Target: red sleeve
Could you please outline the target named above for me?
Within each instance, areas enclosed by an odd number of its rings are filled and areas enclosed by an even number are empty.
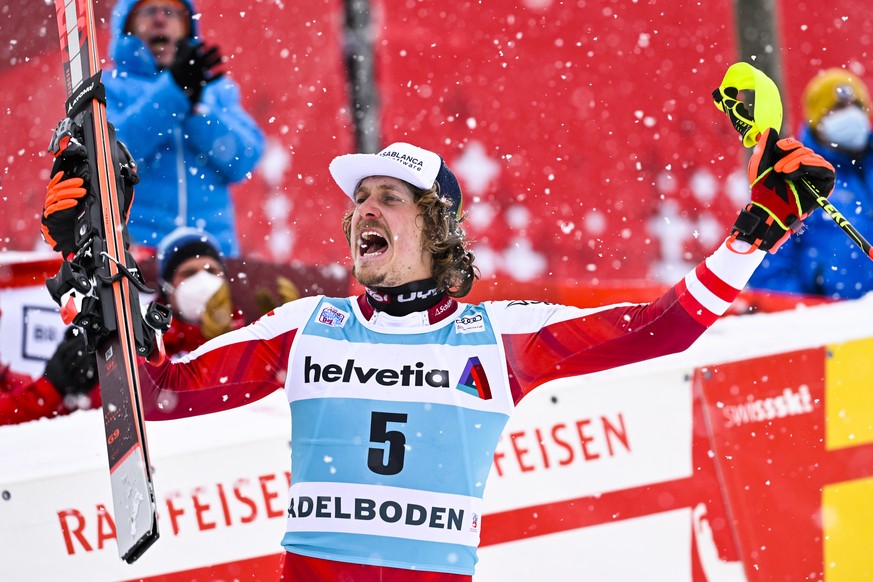
[[[171,357],[178,354],[188,354],[208,341],[203,335],[200,325],[186,322],[180,318],[174,316],[172,320],[169,328],[163,335],[163,340],[166,354]],[[233,330],[243,328],[245,323],[241,313],[237,311],[232,315],[231,328]]]
[[[42,377],[34,379],[29,376],[11,371],[8,366],[0,367],[0,425],[10,425],[48,417],[53,417],[66,414],[70,412],[64,405],[62,397],[52,384]]]
[[[520,390],[516,392],[517,399],[545,382],[560,378],[587,374],[681,351],[690,346],[707,328],[689,314],[679,301],[677,291],[673,288],[649,305],[622,305],[545,326],[536,333],[504,335],[504,344],[511,373]]]
[[[162,365],[154,366],[144,363],[139,367],[143,403],[146,420],[169,420],[223,411],[256,401],[283,387],[289,352],[296,330],[285,332],[269,338],[258,337],[246,327],[223,335],[205,344],[178,362],[165,361]]]
[[[587,374],[682,351],[686,349],[723,314],[740,292],[763,257],[763,252],[739,254],[722,245],[719,249],[653,303],[642,305],[624,304],[586,310],[560,306],[533,308],[527,315],[522,304],[514,312],[513,302],[503,308],[503,338],[511,384],[516,401],[539,385],[554,379]]]

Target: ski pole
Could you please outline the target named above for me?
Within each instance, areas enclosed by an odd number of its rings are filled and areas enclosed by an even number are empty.
[[[771,128],[779,132],[782,120],[782,105],[778,90],[773,82],[766,74],[747,63],[740,62],[729,67],[722,83],[712,94],[716,107],[726,114],[742,138],[744,146],[753,148],[762,132],[760,128]],[[873,261],[873,247],[848,220],[828,200],[814,185],[804,177],[800,181],[801,188],[814,199],[817,204],[869,258]],[[755,92],[754,114],[750,114],[744,103],[738,100],[739,91],[750,90]]]
[[[830,217],[869,258],[873,261],[873,247],[849,221],[829,202],[827,198],[820,193],[816,187],[804,177],[800,182],[808,194],[814,197],[815,201],[824,212],[827,213]]]

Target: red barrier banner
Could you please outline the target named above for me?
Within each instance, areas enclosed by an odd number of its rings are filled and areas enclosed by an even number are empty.
[[[260,401],[236,410],[173,422],[149,423],[161,537],[152,549],[131,565],[118,559],[115,539],[120,525],[114,522],[104,457],[99,454],[102,431],[99,411],[83,411],[65,417],[0,428],[0,543],[4,580],[217,580],[222,579],[277,580],[290,477],[288,464],[290,431],[286,397],[278,392]],[[29,549],[40,547],[39,560]]]
[[[562,382],[531,395],[506,427],[495,455],[495,463],[489,478],[477,581],[501,580],[568,579],[619,580],[662,579],[675,581],[740,580],[742,571],[711,454],[702,400],[693,395],[690,375],[679,369],[626,380],[590,382],[580,379]]]
[[[870,385],[873,380],[873,364],[870,360],[871,339],[759,358],[699,370],[695,378],[705,396],[714,449],[748,580],[820,580],[835,581],[868,579],[873,573],[873,559],[868,551],[873,533],[873,507],[870,502],[873,486],[873,430],[869,421],[873,407]]]

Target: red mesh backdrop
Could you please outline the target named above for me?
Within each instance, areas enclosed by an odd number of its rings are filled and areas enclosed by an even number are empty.
[[[469,225],[483,273],[536,284],[546,278],[591,282],[648,278],[672,281],[721,241],[746,195],[743,174],[744,153],[726,119],[712,106],[710,95],[737,54],[732,2],[513,1],[424,0],[399,3],[373,1],[383,141],[409,140],[443,153],[461,179],[471,217]],[[235,189],[244,254],[263,260],[345,268],[346,251],[338,223],[347,201],[330,180],[326,166],[334,155],[353,151],[353,143],[342,58],[342,3],[333,0],[308,3],[217,0],[201,3],[203,34],[232,58],[226,67],[241,85],[246,105],[267,133],[270,147],[251,180]],[[0,92],[3,108],[0,185],[0,211],[4,215],[1,250],[47,250],[38,235],[38,217],[50,165],[44,150],[63,109],[53,5],[13,0],[0,9]],[[873,18],[860,2],[837,0],[833,2],[778,2],[786,114],[796,123],[803,84],[821,67],[848,65],[868,81]],[[108,19],[111,2],[96,1],[97,15]]]

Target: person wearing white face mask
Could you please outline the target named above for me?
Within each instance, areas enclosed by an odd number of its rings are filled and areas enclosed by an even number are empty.
[[[157,251],[158,282],[160,286],[161,300],[173,309],[173,322],[163,337],[167,353],[171,355],[181,355],[194,349],[206,341],[233,329],[242,326],[244,322],[240,313],[234,309],[223,256],[218,242],[210,233],[190,227],[181,227],[174,230],[160,241]]]
[[[868,88],[860,77],[844,69],[832,68],[818,74],[810,80],[802,95],[803,121],[798,137],[808,147],[825,158],[836,169],[837,179],[830,201],[862,233],[873,233],[873,152],[871,124],[871,102]],[[833,299],[854,299],[873,290],[873,272],[864,253],[822,212],[807,220],[808,230],[792,237],[776,254],[768,255],[749,282],[750,287],[762,290],[827,297]]]
[[[820,141],[836,149],[841,150],[851,155],[857,154],[866,149],[869,143],[871,126],[868,111],[857,103],[849,103],[842,107],[829,112],[819,123],[815,129]]]

